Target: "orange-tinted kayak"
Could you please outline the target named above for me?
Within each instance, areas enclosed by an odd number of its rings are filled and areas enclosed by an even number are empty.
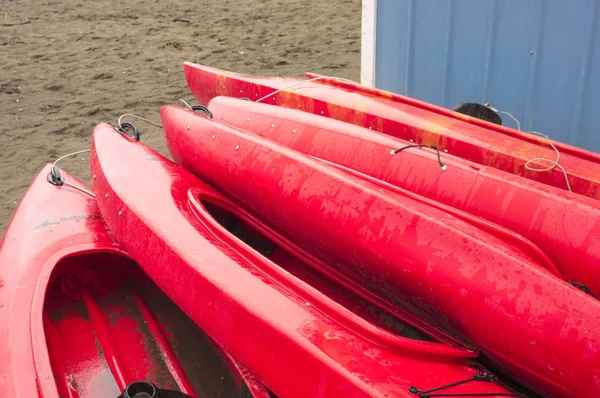
[[[222,95],[248,98],[329,117],[365,127],[416,143],[430,145],[479,164],[489,166],[563,189],[568,188],[564,173],[557,167],[545,172],[537,172],[526,169],[525,164],[535,158],[556,159],[556,153],[545,138],[505,128],[490,129],[488,123],[474,121],[467,116],[453,113],[437,112],[431,107],[417,106],[417,102],[400,101],[398,96],[385,95],[358,88],[350,84],[322,84],[317,81],[283,78],[274,78],[245,75],[191,63],[184,63],[184,72],[191,91],[200,102],[206,103],[215,96]],[[560,152],[560,165],[565,169],[571,190],[576,193],[598,199],[600,198],[600,155],[564,144],[553,142]],[[535,163],[530,166],[537,168],[548,167],[547,163]]]

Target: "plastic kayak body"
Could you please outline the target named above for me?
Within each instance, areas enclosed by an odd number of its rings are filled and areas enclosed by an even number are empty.
[[[478,165],[442,152],[439,158],[447,168],[441,169],[435,149],[409,148],[392,155],[390,151],[410,146],[412,143],[332,119],[285,108],[226,97],[216,97],[207,104],[216,120],[249,131],[306,154],[344,166],[500,225],[529,239],[546,253],[558,268],[564,279],[582,283],[594,292],[600,293],[600,209],[596,200],[503,172],[493,168]],[[551,271],[553,265],[545,265]]]
[[[46,166],[32,184],[15,213],[0,246],[0,396],[5,397],[118,397],[130,383],[147,380],[159,388],[181,391],[193,397],[223,392],[234,394],[239,390],[226,365],[202,331],[153,284],[116,241],[103,220],[94,197],[71,187],[51,185],[47,178],[51,166]],[[251,374],[242,379],[251,385],[252,397],[267,397],[266,389],[256,382]],[[60,172],[71,184],[89,190],[84,184],[65,173]],[[242,374],[240,370],[235,372],[241,385]],[[238,363],[227,356],[228,363]],[[203,360],[210,360],[210,369]]]
[[[475,381],[448,388],[443,386],[473,377],[478,370],[465,364],[478,354],[460,347],[432,342],[421,332],[399,321],[383,322],[383,312],[371,309],[367,303],[306,265],[311,259],[257,219],[185,170],[146,146],[116,133],[110,125],[99,124],[94,131],[91,166],[100,208],[111,229],[133,257],[156,282],[196,323],[280,397],[398,396],[413,397],[419,392],[437,388],[446,393],[509,394],[508,390],[495,383]]]
[[[186,62],[184,66],[184,72],[191,91],[200,102],[205,104],[215,96],[222,95],[261,101],[268,104],[274,104],[336,119],[354,124],[420,144],[433,145],[452,154],[479,164],[492,167],[563,189],[567,188],[564,174],[558,167],[546,172],[527,171],[524,164],[535,158],[556,159],[556,154],[546,139],[529,134],[508,129],[492,130],[472,122],[472,118],[452,113],[454,117],[405,101],[399,101],[397,97],[392,98],[347,84],[328,85],[313,81],[297,79],[250,76]],[[600,155],[564,144],[554,143],[561,155],[560,164],[565,168],[572,191],[596,199],[600,199]],[[538,169],[548,167],[548,162],[532,164]]]
[[[404,104],[468,123],[475,126],[484,128],[491,131],[528,142],[539,142],[531,134],[511,128],[457,112],[432,104],[409,97],[383,90],[366,86],[353,82],[340,80],[335,78],[309,72],[305,75],[310,79],[318,83],[340,88]],[[600,162],[600,155],[594,152],[560,142],[552,141],[559,151],[568,153],[576,157],[595,162]],[[542,141],[542,145],[547,144],[547,142]]]
[[[327,270],[341,280],[350,279],[379,294],[393,306],[405,308],[474,344],[502,370],[547,396],[569,396],[574,392],[586,395],[598,391],[600,325],[599,302],[549,273],[493,236],[439,210],[346,173],[265,139],[221,124],[203,116],[175,107],[162,107],[161,117],[169,150],[176,161],[247,207],[277,230],[323,259],[330,266]]]

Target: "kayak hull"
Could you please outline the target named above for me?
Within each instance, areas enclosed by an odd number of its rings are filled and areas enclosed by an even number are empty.
[[[225,126],[205,117],[174,107],[162,107],[161,117],[169,149],[175,160],[253,211],[276,229],[323,259],[340,278],[355,279],[396,306],[405,308],[474,344],[500,368],[542,393],[551,396],[568,396],[575,389],[583,393],[597,390],[596,379],[600,364],[600,353],[587,345],[590,340],[600,339],[597,329],[599,303],[517,253],[492,236],[440,211],[329,167],[320,162],[256,136]],[[580,364],[582,349],[589,360],[585,365]],[[564,329],[569,329],[572,337],[565,340]],[[309,224],[305,220],[307,214],[313,218]],[[481,316],[486,322],[473,322]],[[546,365],[553,362],[553,371]]]
[[[191,396],[233,395],[240,390],[219,352],[204,333],[155,286],[117,242],[105,223],[93,196],[66,185],[58,187],[47,182],[51,166],[46,166],[32,184],[15,213],[0,246],[0,336],[0,395],[4,397],[117,397],[130,384],[141,380],[151,382],[160,388],[181,391]],[[61,175],[71,184],[90,191],[82,182],[60,170]],[[250,396],[267,397],[257,393]],[[255,382],[253,391],[259,391]]]
[[[425,390],[472,377],[477,370],[464,364],[477,354],[462,348],[432,342],[408,326],[389,328],[361,309],[369,305],[304,264],[311,259],[303,258],[290,241],[281,240],[278,234],[215,190],[151,149],[118,134],[109,125],[98,125],[94,133],[91,167],[101,210],[115,234],[135,259],[156,282],[193,320],[277,395],[282,397],[331,396],[415,396],[408,391],[412,383]],[[447,392],[508,392],[502,386],[487,382],[477,382],[449,388]],[[138,231],[134,238],[129,231]]]
[[[303,153],[341,165],[489,221],[513,231],[532,242],[549,256],[550,260],[537,259],[547,268],[567,280],[582,283],[594,292],[600,292],[600,241],[594,237],[600,236],[600,207],[596,200],[515,176],[489,167],[481,166],[442,152],[440,158],[434,149],[408,148],[412,143],[335,120],[280,107],[225,97],[216,97],[207,104],[216,120],[259,135]],[[391,156],[390,150],[407,148]]]
[[[416,143],[435,146],[452,154],[479,164],[495,168],[563,189],[568,189],[563,172],[557,167],[545,172],[529,171],[524,164],[535,158],[555,160],[557,155],[546,139],[520,132],[508,133],[488,129],[459,117],[451,117],[424,107],[361,90],[347,84],[328,85],[313,81],[284,78],[271,78],[245,75],[187,62],[183,66],[186,79],[193,94],[203,104],[216,96],[221,95],[250,99],[316,114],[351,123]],[[570,187],[573,192],[596,199],[600,198],[600,155],[558,143],[554,143],[561,153],[560,163],[566,171]],[[532,167],[539,169],[548,167],[548,162],[534,163]]]

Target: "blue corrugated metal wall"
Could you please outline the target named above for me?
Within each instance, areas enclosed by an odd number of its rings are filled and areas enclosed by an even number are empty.
[[[377,11],[375,82],[377,87],[406,95],[450,108],[459,103],[471,101],[491,104],[497,108],[511,113],[520,120],[523,130],[534,130],[546,133],[557,140],[600,152],[600,63],[600,0],[378,0]],[[506,126],[517,127],[513,121],[503,116]]]

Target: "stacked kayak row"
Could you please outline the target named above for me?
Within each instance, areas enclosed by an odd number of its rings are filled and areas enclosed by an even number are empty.
[[[107,223],[118,239],[147,272],[156,276],[155,281],[194,321],[226,347],[228,351],[279,396],[410,396],[409,388],[414,387],[424,391],[472,378],[481,371],[467,364],[478,354],[464,346],[432,342],[426,328],[417,329],[400,318],[389,315],[389,327],[374,320],[384,313],[333,279],[314,271],[320,259],[271,227],[268,223],[242,208],[207,184],[144,145],[122,137],[110,125],[99,125],[94,134],[91,165],[98,202]],[[475,393],[507,392],[500,386],[483,380],[446,392]],[[151,196],[153,200],[139,200]]]
[[[513,130],[397,95],[383,92],[332,79],[304,80],[285,78],[269,78],[244,75],[186,62],[184,66],[184,72],[191,91],[200,102],[205,104],[213,97],[222,95],[261,101],[332,118],[364,127],[406,140],[412,139],[417,144],[431,145],[478,164],[491,167],[564,189],[567,188],[564,173],[557,167],[545,172],[538,172],[527,169],[524,164],[535,158],[556,159],[556,154],[545,138]],[[560,152],[560,163],[565,169],[572,191],[596,199],[600,199],[600,155],[564,144],[552,142]],[[537,169],[549,167],[547,163],[534,165]],[[309,75],[314,79],[319,75]]]
[[[460,210],[476,217],[480,223],[485,220],[514,232],[514,240],[529,248],[525,249],[548,269],[568,280],[584,284],[593,291],[600,292],[600,238],[600,209],[598,201],[465,160],[433,149],[412,147],[413,143],[334,120],[289,109],[226,97],[215,97],[207,104],[215,120],[254,133],[297,151],[346,167],[397,187],[433,200],[442,205],[445,211]]]
[[[479,350],[493,367],[520,380],[545,395],[565,395],[585,378],[594,379],[600,369],[599,347],[590,348],[589,341],[600,341],[594,326],[600,324],[599,301],[574,288],[543,267],[539,257],[527,251],[530,245],[517,245],[492,228],[481,228],[473,220],[450,214],[400,190],[394,191],[260,137],[181,108],[163,107],[160,115],[168,146],[174,160],[251,211],[320,260],[315,267],[370,302],[399,313],[407,311],[452,337]],[[590,362],[581,362],[582,357],[591,358]]]
[[[127,133],[104,122],[94,129],[90,165],[92,189],[54,166],[47,166],[33,183],[13,217],[0,247],[0,322],[0,391],[3,396],[146,397],[192,397],[241,393],[243,397],[433,397],[437,396],[548,397],[595,396],[600,390],[600,302],[591,294],[600,289],[597,266],[600,255],[600,210],[597,203],[597,155],[556,143],[573,193],[564,189],[565,175],[554,169],[544,173],[529,172],[523,165],[533,157],[552,157],[545,141],[409,99],[312,74],[309,80],[250,77],[186,62],[184,71],[193,94],[205,105],[200,112],[168,105],[161,109],[161,120],[172,162]]]

